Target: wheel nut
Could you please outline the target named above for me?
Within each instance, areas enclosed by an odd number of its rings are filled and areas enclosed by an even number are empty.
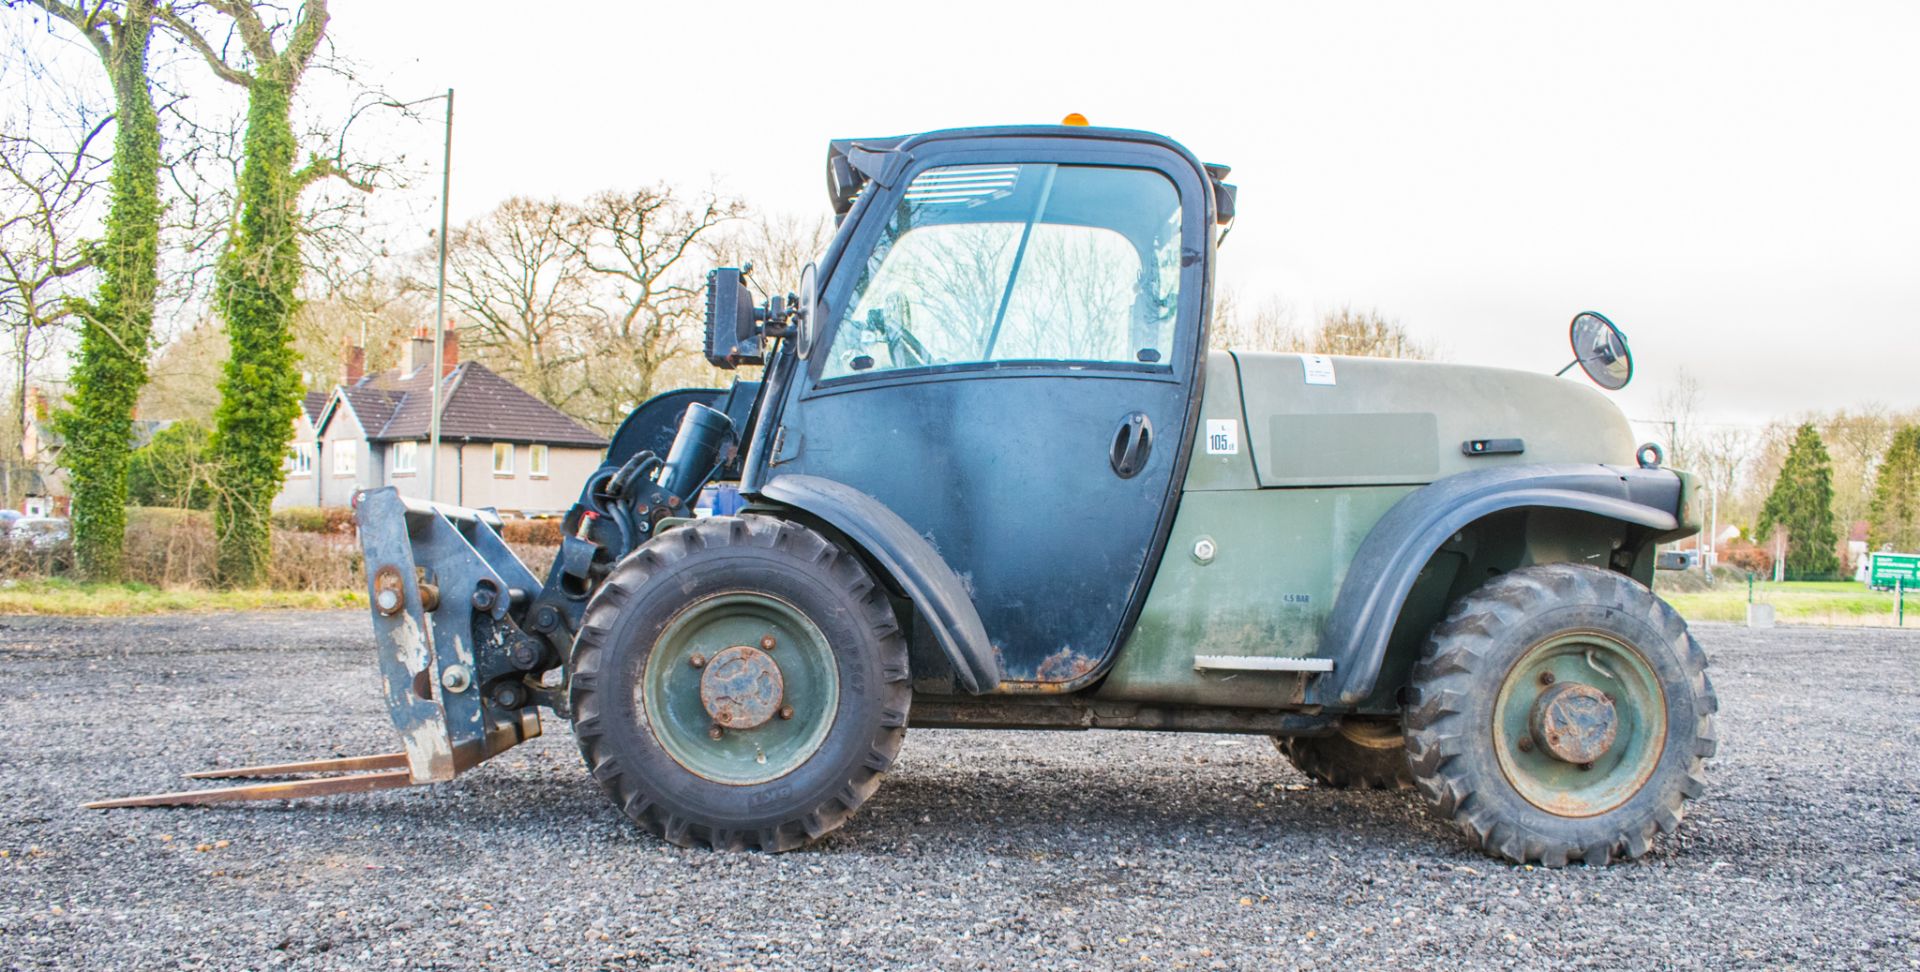
[[[722,738],[724,734],[723,728],[717,724],[710,727],[708,734],[711,739],[718,740]]]
[[[689,664],[696,669],[705,667],[706,659],[704,655],[699,653],[695,653],[689,657]]]
[[[760,640],[761,649],[770,651],[775,647],[776,643],[775,639],[770,634],[763,636]]]
[[[784,720],[793,718],[794,710],[791,705],[783,705],[778,712],[779,717]]]
[[[1555,678],[1554,673],[1550,672],[1542,672],[1538,679],[1542,686],[1551,685],[1555,682]]]
[[[1531,752],[1534,747],[1534,743],[1531,737],[1521,737],[1516,744],[1518,749],[1522,752]]]

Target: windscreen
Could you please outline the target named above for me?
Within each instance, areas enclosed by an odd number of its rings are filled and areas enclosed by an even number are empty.
[[[1164,175],[1149,169],[1043,164],[940,166],[916,176],[890,215],[838,324],[822,375],[828,379],[878,371],[998,362],[1088,362],[1164,368],[1171,355],[1179,294],[1181,214],[1177,189]]]

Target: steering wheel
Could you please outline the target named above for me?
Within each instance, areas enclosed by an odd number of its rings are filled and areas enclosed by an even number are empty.
[[[892,322],[881,308],[876,307],[869,310],[865,324],[869,330],[880,334],[886,342],[890,358],[896,367],[926,366],[932,364],[932,356],[921,341],[910,332]]]

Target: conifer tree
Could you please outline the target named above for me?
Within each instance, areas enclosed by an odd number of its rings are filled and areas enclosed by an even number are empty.
[[[1763,543],[1769,541],[1776,530],[1784,530],[1787,547],[1784,572],[1789,579],[1831,577],[1839,567],[1835,549],[1837,538],[1834,520],[1831,458],[1812,422],[1800,426],[1772,490],[1762,508],[1754,536]]]

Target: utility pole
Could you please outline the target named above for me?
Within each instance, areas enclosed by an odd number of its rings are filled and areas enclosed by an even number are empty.
[[[442,391],[444,382],[445,280],[448,245],[448,204],[450,188],[451,137],[453,124],[454,90],[450,87],[444,96],[446,103],[440,223],[438,238],[438,265],[433,333],[433,377],[430,416],[428,471],[428,500],[436,502],[438,487],[438,462],[441,440]]]

